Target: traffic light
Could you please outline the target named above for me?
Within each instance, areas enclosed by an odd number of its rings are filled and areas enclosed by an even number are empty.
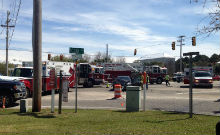
[[[192,37],[192,46],[196,46],[196,37]]]
[[[172,50],[175,50],[175,42],[172,42]]]
[[[51,58],[51,54],[48,54],[48,60],[52,59]]]
[[[134,57],[137,53],[137,49],[134,49]]]
[[[61,53],[60,57],[60,61],[64,60],[63,59],[63,55]]]

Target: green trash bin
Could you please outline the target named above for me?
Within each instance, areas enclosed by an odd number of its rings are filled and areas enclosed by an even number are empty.
[[[127,112],[131,112],[140,111],[141,105],[141,90],[139,86],[128,86],[126,92],[126,110]]]

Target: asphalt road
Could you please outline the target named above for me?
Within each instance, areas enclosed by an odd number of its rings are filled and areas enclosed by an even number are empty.
[[[184,112],[188,112],[189,108],[189,86],[182,83],[171,82],[171,86],[167,87],[164,82],[162,85],[149,85],[149,90],[147,90],[146,103],[146,110],[160,110],[171,111]],[[114,93],[111,88],[107,88],[106,89],[104,85],[100,86],[96,86],[93,88],[86,88],[78,87],[78,108],[83,109],[111,109],[115,110],[126,109],[126,92],[122,92],[122,98],[118,99],[111,99],[114,97]],[[193,88],[193,113],[197,114],[216,115],[220,115],[220,82],[214,82],[214,88]],[[69,102],[63,102],[63,108],[68,108],[74,111],[75,105],[75,88],[71,88],[69,94]],[[42,108],[50,108],[51,102],[51,95],[43,95],[42,98]],[[55,99],[55,107],[59,106],[58,105],[58,94],[56,94]],[[32,99],[28,97],[28,105],[30,109],[32,103]],[[10,108],[19,108],[18,103],[16,106]],[[144,95],[141,95],[142,100]],[[142,101],[143,104],[143,100]]]

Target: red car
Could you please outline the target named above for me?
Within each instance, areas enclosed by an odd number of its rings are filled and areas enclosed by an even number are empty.
[[[220,81],[220,76],[218,75],[214,75],[213,78],[214,81]]]

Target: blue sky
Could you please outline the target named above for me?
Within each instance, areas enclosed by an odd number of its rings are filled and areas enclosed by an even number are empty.
[[[179,48],[178,46],[174,52],[171,48],[172,41],[177,41],[179,35],[185,35],[185,45],[182,52],[196,51],[209,56],[214,53],[219,53],[220,48],[219,41],[219,32],[207,38],[203,36],[197,37],[197,46],[192,48],[191,41],[191,37],[194,36],[197,26],[208,22],[200,20],[207,16],[208,11],[213,9],[213,5],[209,5],[209,8],[204,8],[202,3],[190,3],[190,0],[106,0],[42,0],[43,12],[43,40],[42,44],[43,52],[51,52],[54,55],[62,53],[67,55],[68,53],[69,47],[77,47],[84,48],[86,54],[93,55],[99,52],[105,53],[106,48],[106,44],[109,44],[109,54],[113,57],[124,56],[128,56],[126,60],[129,62],[142,57],[155,57],[159,54],[165,53],[171,56],[178,58],[179,54]],[[22,0],[22,3],[17,23],[9,49],[24,50],[32,50],[32,43],[31,39],[32,29],[32,12],[33,5],[32,0]],[[7,10],[13,11],[12,5],[15,0],[1,0],[0,7],[1,23],[5,23],[6,13]],[[5,30],[0,36],[0,49],[5,49]],[[11,51],[10,55],[11,57],[16,57],[16,51]],[[137,50],[137,56],[133,57],[132,58],[135,47]],[[19,59],[23,59],[22,55],[26,52],[22,52]],[[5,57],[3,52],[0,55],[1,58]],[[46,59],[46,53],[43,54],[44,59]]]

